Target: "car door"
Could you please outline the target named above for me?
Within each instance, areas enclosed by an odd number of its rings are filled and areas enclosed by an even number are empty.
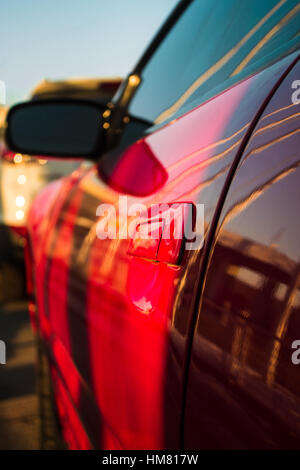
[[[66,182],[67,188],[60,200],[53,226],[44,245],[45,267],[41,274],[43,295],[40,288],[40,308],[52,354],[56,401],[63,403],[68,395],[77,417],[66,416],[66,407],[60,406],[64,413],[64,422],[71,421],[79,442],[85,447],[88,437],[91,446],[106,448],[158,448],[179,446],[187,353],[190,342],[190,326],[197,297],[199,266],[202,254],[202,243],[189,250],[183,241],[175,245],[172,228],[165,251],[142,244],[140,253],[129,237],[103,237],[98,223],[103,219],[103,204],[113,207],[119,229],[123,229],[124,219],[119,218],[125,195],[128,206],[141,203],[147,209],[154,205],[176,203],[181,207],[204,205],[204,222],[199,224],[199,238],[206,237],[228,174],[267,98],[297,55],[286,56],[289,45],[273,66],[274,58],[260,63],[251,77],[249,68],[243,66],[239,74],[234,72],[254,44],[246,42],[251,38],[258,42],[264,31],[278,21],[278,10],[282,17],[295,7],[293,2],[281,9],[271,2],[266,6],[256,2],[248,21],[240,21],[245,12],[234,0],[228,9],[218,1],[214,6],[209,2],[188,2],[184,13],[138,75],[132,75],[139,84],[123,120],[127,124],[118,147],[102,156],[99,165],[94,166],[72,183]],[[213,40],[215,53],[197,55],[197,49],[208,37]],[[227,34],[235,11],[238,33]],[[205,29],[205,18],[214,13],[210,27]],[[137,120],[148,128],[145,135],[136,124]],[[106,215],[106,221],[109,226],[113,219]],[[113,126],[113,119],[105,127]]]
[[[221,448],[299,448],[300,436],[300,393],[299,367],[293,358],[300,336],[299,308],[300,304],[299,265],[300,256],[299,239],[299,209],[300,189],[299,151],[300,133],[299,105],[292,98],[300,71],[299,61],[282,83],[266,108],[250,139],[237,170],[225,201],[216,232],[194,334],[187,393],[185,421],[185,445],[190,448],[206,447]]]

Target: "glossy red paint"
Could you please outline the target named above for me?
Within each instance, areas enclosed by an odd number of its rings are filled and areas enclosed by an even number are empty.
[[[64,378],[64,383],[56,379],[56,399],[61,411],[61,417],[65,438],[71,447],[89,447],[83,433],[73,436],[74,429],[85,429],[92,446],[104,448],[143,448],[152,449],[179,446],[185,366],[184,360],[189,341],[188,330],[193,313],[197,286],[195,282],[202,253],[201,249],[184,252],[179,266],[175,266],[177,255],[172,259],[167,245],[159,261],[152,261],[153,249],[144,259],[128,253],[130,239],[101,240],[96,237],[96,208],[101,203],[112,203],[118,212],[118,198],[126,187],[130,202],[142,202],[148,207],[152,204],[186,201],[205,204],[205,234],[209,229],[226,177],[262,104],[295,57],[293,56],[240,83],[128,148],[125,153],[119,155],[116,172],[107,169],[105,181],[100,180],[97,166],[75,178],[67,178],[48,189],[35,203],[31,212],[29,229],[32,241],[37,283],[37,300],[41,333],[55,355],[55,368]],[[166,179],[154,176],[155,184],[150,187],[142,168],[149,168],[149,160],[154,174],[159,166],[158,175],[167,175]],[[116,183],[115,175],[122,166],[122,183]],[[137,182],[132,177],[132,170],[142,179]],[[141,197],[144,176],[147,190]],[[177,247],[171,247],[171,254],[178,253]],[[42,202],[51,197],[46,209]],[[122,164],[122,155],[126,162],[126,172]],[[68,389],[70,400],[65,397]],[[66,366],[72,360],[73,366]]]
[[[52,373],[56,403],[60,421],[62,424],[62,434],[65,442],[70,450],[88,450],[92,448],[88,437],[82,426],[81,420],[77,413],[71,398],[67,393],[65,385],[59,377]]]
[[[195,228],[196,222],[195,218],[197,217],[195,204],[178,202],[177,203],[169,205],[169,208],[162,215],[164,222],[163,232],[157,255],[158,261],[174,264],[179,264],[181,260],[181,256],[185,248],[186,243],[191,243],[195,236],[193,230]],[[202,214],[198,214],[199,218]]]
[[[121,158],[118,153],[116,163],[109,154],[108,158],[104,158],[100,163],[99,168],[100,177],[110,184],[108,185],[119,193],[130,194],[139,197],[150,195],[154,193],[165,184],[168,177],[167,173],[164,167],[156,157],[145,139],[137,141],[122,153]]]
[[[30,238],[33,277],[36,283],[36,297],[37,307],[39,314],[39,325],[41,333],[45,338],[49,339],[50,335],[50,331],[49,316],[47,311],[45,311],[45,295],[48,296],[48,278],[47,285],[44,284],[45,274],[47,270],[47,260],[48,256],[55,248],[56,235],[49,237],[50,231],[55,232],[60,229],[56,225],[63,210],[64,201],[69,195],[81,174],[81,170],[77,170],[67,178],[58,180],[48,185],[36,198],[29,213],[28,233]],[[66,233],[69,226],[69,235],[71,234],[69,221],[65,220]]]

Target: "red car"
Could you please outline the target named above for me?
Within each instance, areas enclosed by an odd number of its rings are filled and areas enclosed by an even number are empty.
[[[300,249],[299,239],[300,163],[300,92],[300,6],[297,0],[205,0],[181,1],[111,102],[105,107],[87,101],[61,100],[21,104],[11,109],[7,118],[7,141],[13,151],[39,155],[91,158],[95,164],[49,185],[34,201],[29,215],[28,234],[30,266],[29,285],[35,300],[35,320],[40,343],[39,350],[44,446],[55,447],[52,416],[45,400],[46,389],[53,398],[53,407],[64,443],[71,449],[163,449],[300,448]],[[165,216],[173,207],[179,210],[184,233],[177,237],[175,218]],[[150,238],[141,236],[144,228],[151,222]],[[139,222],[125,230],[140,210]],[[124,217],[124,203],[130,207]],[[163,203],[165,210],[154,212]]]

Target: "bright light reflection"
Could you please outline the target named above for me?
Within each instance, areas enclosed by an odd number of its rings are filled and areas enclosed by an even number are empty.
[[[25,205],[25,198],[22,196],[17,196],[16,199],[16,205],[19,207],[21,207]]]
[[[19,153],[15,154],[13,159],[14,163],[16,163],[17,164],[22,162],[23,158],[24,157],[20,154]]]
[[[16,219],[18,220],[22,220],[24,217],[24,211],[20,210],[19,209],[16,213]]]
[[[18,183],[21,184],[25,184],[27,180],[26,176],[22,174],[23,175],[19,175],[17,179]]]

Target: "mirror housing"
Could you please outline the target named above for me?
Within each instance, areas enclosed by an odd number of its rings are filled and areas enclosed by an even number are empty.
[[[105,154],[101,159],[98,166],[99,177],[119,193],[140,197],[145,197],[151,195],[164,185],[168,178],[168,173],[156,156],[153,150],[144,138],[131,145],[122,152],[118,149],[114,151]]]
[[[96,159],[101,152],[104,139],[104,131],[102,123],[103,106],[95,102],[78,99],[56,99],[22,103],[14,106],[9,110],[6,120],[6,141],[9,148],[14,152],[40,156],[84,158]]]

